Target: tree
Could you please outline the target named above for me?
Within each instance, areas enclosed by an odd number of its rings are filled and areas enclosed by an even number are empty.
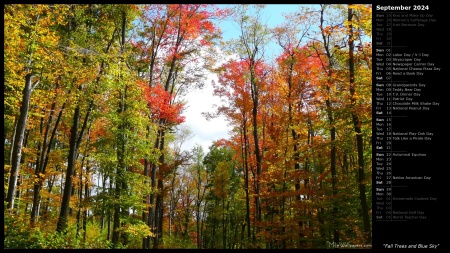
[[[293,160],[294,166],[294,170],[299,172],[301,167],[301,154],[300,156],[301,142],[300,138],[303,134],[302,127],[309,127],[302,122],[307,122],[305,112],[305,108],[311,95],[311,90],[310,86],[317,85],[314,71],[318,65],[318,61],[312,57],[312,54],[302,42],[309,34],[313,19],[309,18],[310,10],[302,8],[302,12],[286,16],[287,22],[272,30],[278,43],[283,50],[283,54],[277,59],[280,73],[279,72],[281,85],[287,85],[287,87],[282,87],[281,96],[285,99],[281,103],[287,103],[288,107],[288,111],[286,127],[285,131],[291,135],[286,136],[287,146],[291,146],[293,152],[292,157],[286,149],[284,156],[290,157],[284,161]],[[302,180],[306,189],[309,178],[299,178],[296,180],[295,189],[298,193],[296,197],[298,202],[302,201],[300,190],[300,184]],[[301,219],[298,223],[299,227],[299,231],[298,235],[300,242],[305,235],[303,231],[304,222]],[[309,158],[305,157],[303,171],[308,171],[308,164]],[[285,118],[285,115],[280,115],[279,120]],[[286,242],[283,240],[283,247],[286,248]],[[307,246],[301,242],[301,248]],[[310,134],[310,130],[307,134],[309,140]],[[284,208],[284,199],[282,202]],[[284,215],[281,219],[284,220]]]
[[[356,103],[355,74],[354,43],[356,39],[354,34],[354,30],[353,19],[356,14],[359,19],[359,15],[353,12],[354,5],[348,5],[348,37],[348,45],[349,49],[348,53],[349,57],[348,61],[349,63],[349,85],[351,114],[355,132],[356,132],[356,140],[358,159],[358,185],[360,198],[362,217],[363,215],[364,230],[366,234],[366,243],[372,243],[371,233],[368,204],[366,198],[365,177],[364,164],[363,135],[361,129],[361,125],[362,123],[356,109]],[[363,7],[363,11],[368,9],[372,7]]]
[[[5,52],[8,59],[5,64],[6,70],[6,83],[8,87],[12,87],[20,79],[24,80],[20,110],[16,123],[11,160],[11,167],[8,185],[8,191],[6,199],[8,209],[12,210],[14,207],[14,198],[16,190],[25,131],[27,122],[30,101],[32,92],[51,69],[43,66],[52,66],[51,54],[46,50],[56,46],[57,41],[55,31],[51,29],[51,25],[42,25],[52,23],[57,26],[60,21],[57,17],[65,10],[66,6],[54,6],[55,10],[51,10],[50,6],[46,5],[7,5],[5,8],[5,27],[10,35],[5,42],[6,49]],[[9,55],[14,51],[23,53],[16,55]],[[11,60],[15,57],[15,61]]]
[[[5,248],[209,248],[238,249],[257,248],[276,249],[329,247],[328,241],[367,244],[371,242],[370,208],[371,137],[371,5],[316,5],[287,12],[285,23],[270,30],[263,22],[263,6],[240,5],[234,9],[234,20],[240,33],[240,38],[221,43],[229,54],[224,56],[214,49],[221,33],[214,21],[230,14],[213,5],[191,4],[114,5],[110,4],[50,5],[5,5],[5,104],[4,108],[5,220]],[[219,78],[213,83],[214,93],[223,103],[206,117],[224,116],[231,129],[228,139],[215,140],[206,153],[198,144],[188,151],[183,146],[192,134],[184,125],[184,96],[193,89],[202,88],[210,70]],[[271,62],[267,57],[265,44],[276,42],[282,51]]]
[[[70,136],[68,162],[63,198],[60,215],[57,226],[57,231],[61,232],[67,227],[67,217],[69,213],[69,206],[72,189],[72,176],[74,175],[78,152],[83,136],[88,124],[89,118],[94,106],[94,97],[86,98],[88,104],[82,125],[80,125],[81,121],[81,112],[82,108],[80,104],[84,100],[74,100],[75,106]],[[106,54],[108,54],[115,36],[111,36],[112,40],[107,42],[105,46],[93,43],[97,48],[89,49],[88,40],[80,41],[78,46],[86,50],[81,50],[82,60],[81,65],[83,70],[90,71],[89,67],[98,68],[97,76],[82,76],[82,78],[74,78],[72,85],[78,88],[73,93],[79,93],[90,88],[92,92],[99,85],[100,77],[104,74],[105,62],[92,61],[93,65],[88,65],[89,52],[102,51]],[[85,12],[94,16],[93,6],[72,6],[71,10],[73,17],[67,22],[67,28],[68,38],[76,37],[87,34],[93,29],[100,31],[101,27],[94,27],[94,24],[103,25],[111,25],[111,23],[106,21],[105,23],[100,22],[94,23],[92,19],[87,18]],[[70,60],[75,60],[74,64],[80,64],[77,62],[77,54]],[[109,29],[105,29],[106,34],[112,31]],[[84,22],[86,22],[86,27],[79,24]],[[98,18],[112,18],[110,16]],[[95,36],[90,38],[95,40]],[[107,10],[108,6],[103,8]],[[114,29],[113,34],[114,35],[115,31]]]
[[[326,74],[326,78],[324,81],[325,92],[324,96],[325,98],[326,112],[328,119],[330,135],[330,169],[332,180],[332,195],[336,197],[338,193],[337,190],[337,181],[336,158],[336,131],[334,111],[332,99],[332,88],[335,84],[333,83],[335,63],[336,60],[333,53],[333,43],[337,41],[332,37],[333,33],[333,29],[336,29],[336,25],[331,25],[325,26],[325,12],[329,5],[321,5],[320,14],[320,33],[321,39],[320,43],[321,47],[317,48],[314,43],[312,44],[320,60],[323,70]],[[333,217],[333,243],[339,243],[339,225],[338,214],[339,210],[335,199],[333,203],[332,213]]]
[[[196,222],[197,248],[201,249],[203,245],[202,239],[203,235],[203,218],[205,214],[205,210],[204,209],[206,205],[205,201],[205,197],[207,193],[208,180],[205,168],[202,163],[204,156],[203,148],[199,144],[192,149],[193,154],[193,158],[191,169],[192,177],[195,183],[196,188],[196,192],[197,192],[195,201],[196,213],[195,218]]]
[[[262,6],[258,6],[253,18],[246,15],[247,10],[246,6],[241,6],[241,7],[236,18],[241,32],[239,42],[240,48],[239,52],[244,56],[248,64],[247,69],[249,72],[249,78],[251,90],[251,96],[253,104],[252,110],[253,128],[253,135],[255,148],[256,168],[256,220],[260,223],[262,214],[261,215],[260,190],[260,185],[259,178],[262,172],[262,157],[258,135],[258,122],[257,122],[259,102],[259,92],[261,79],[257,77],[256,70],[257,66],[261,64],[264,54],[264,48],[268,35],[268,31],[267,27],[261,25],[260,11]]]
[[[144,12],[145,17],[143,30],[150,31],[148,41],[135,41],[138,53],[143,60],[143,67],[150,63],[148,75],[143,75],[149,86],[148,104],[155,117],[151,118],[159,127],[154,148],[159,149],[160,155],[158,161],[159,166],[165,166],[165,137],[168,130],[185,120],[181,115],[182,103],[177,100],[189,89],[200,85],[203,78],[199,68],[190,68],[200,53],[200,46],[208,46],[216,38],[216,29],[210,19],[217,16],[222,16],[221,12],[216,11],[206,5],[194,4],[196,5],[170,4],[147,8]],[[155,229],[156,236],[152,246],[157,249],[163,235],[163,197],[160,193],[164,190],[164,181],[167,176],[155,163],[148,163],[151,172],[150,181],[152,189],[156,189],[150,196],[149,225]],[[151,98],[153,92],[163,95],[163,99],[158,98],[158,103],[152,103]],[[144,248],[150,247],[149,241],[144,242]],[[138,68],[138,73],[142,71],[141,64]],[[146,17],[154,17],[157,19],[151,20]]]

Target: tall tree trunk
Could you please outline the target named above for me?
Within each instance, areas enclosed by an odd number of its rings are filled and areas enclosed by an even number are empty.
[[[171,237],[172,233],[172,227],[174,222],[174,218],[175,200],[175,185],[176,175],[174,172],[174,174],[171,181],[171,190],[169,208],[169,238]]]
[[[84,208],[83,213],[82,220],[83,218],[83,226],[82,224],[83,232],[83,242],[86,242],[87,228],[87,224],[88,212],[87,208]],[[85,199],[90,197],[90,191],[88,183],[85,183]],[[86,177],[89,177],[89,166],[87,166],[86,169]]]
[[[78,155],[79,146],[83,138],[84,132],[87,127],[88,121],[95,102],[91,100],[86,113],[83,124],[78,134],[78,130],[80,123],[81,113],[81,109],[78,100],[74,113],[73,120],[73,124],[71,128],[71,134],[69,144],[68,166],[67,167],[65,182],[60,214],[57,225],[57,231],[62,232],[67,226],[67,218],[69,214],[70,208],[70,198],[72,194],[72,189],[73,185],[72,178],[75,174],[75,170],[76,162]],[[83,88],[79,87],[79,92],[81,92]]]
[[[159,150],[162,152],[159,158],[160,167],[158,172],[157,189],[155,208],[155,222],[156,228],[153,248],[157,250],[159,243],[162,239],[163,217],[163,181],[164,173],[161,169],[161,165],[165,165],[165,157],[163,152],[165,144],[165,130],[161,128],[160,143]]]
[[[39,84],[39,79],[32,84],[32,80],[34,76],[32,73],[32,63],[33,53],[27,49],[28,59],[27,58],[26,68],[25,83],[24,87],[22,91],[22,101],[20,109],[19,118],[17,124],[17,128],[13,138],[14,140],[12,152],[11,163],[11,169],[8,184],[8,192],[6,197],[7,207],[12,214],[14,207],[14,199],[17,187],[17,181],[19,174],[19,169],[21,160],[22,152],[22,148],[26,126],[31,94],[34,88]],[[41,14],[37,14],[35,22],[35,27],[37,28]]]
[[[113,231],[112,242],[115,248],[117,247],[120,238],[120,234],[119,230],[120,226],[121,206],[120,200],[124,178],[125,168],[125,142],[126,120],[124,114],[126,107],[126,86],[125,91],[120,93],[120,100],[119,104],[118,113],[122,117],[122,121],[119,126],[117,138],[117,156],[118,162],[116,170],[115,185],[114,196],[115,200],[114,204],[113,227]]]
[[[74,112],[73,119],[73,124],[71,128],[71,134],[70,138],[69,147],[68,164],[66,174],[66,178],[64,186],[64,190],[61,207],[60,214],[57,225],[57,232],[62,232],[67,226],[67,220],[69,213],[69,206],[72,187],[72,175],[73,177],[76,162],[77,152],[77,135],[79,126],[80,118],[80,114],[81,114],[79,105],[77,105]]]
[[[288,88],[288,127],[287,132],[291,128],[292,143],[294,163],[294,171],[299,172],[300,170],[300,156],[298,140],[300,135],[292,128],[294,124],[293,119],[293,112],[292,95],[293,83],[292,76],[294,65],[294,56],[292,53],[291,57],[291,61],[289,64]],[[303,221],[300,219],[298,222],[298,240],[300,248],[304,248],[307,246],[303,242],[304,234]],[[301,178],[299,177],[295,179],[295,190],[298,192],[300,189]],[[301,200],[301,194],[296,195],[296,199],[300,204]],[[301,210],[298,210],[300,215]],[[285,245],[285,242],[282,243]],[[301,217],[301,215],[298,216]]]
[[[66,174],[66,183],[64,187],[64,191],[60,215],[57,226],[57,231],[60,232],[64,230],[67,226],[67,218],[71,209],[69,205],[72,192],[72,177],[75,173],[75,166],[78,155],[78,150],[88,123],[89,117],[94,105],[94,101],[95,100],[91,99],[85,116],[84,121],[79,133],[78,132],[78,128],[80,123],[81,111],[80,104],[79,106],[80,101],[75,102],[77,103],[73,119],[73,125],[71,129],[71,135],[69,145],[68,166]],[[96,84],[100,83],[100,78],[104,70],[105,65],[105,61],[102,61],[99,70],[96,80]],[[71,33],[72,29],[75,29],[76,24],[72,18],[69,18],[68,27],[68,33]],[[115,36],[112,37],[105,50],[105,53],[108,53],[113,40]],[[81,86],[77,89],[82,93],[82,88]],[[113,30],[113,35],[116,31],[117,30]],[[71,6],[73,12],[74,11],[73,6]],[[83,59],[83,63],[86,61]]]
[[[200,225],[200,219],[201,219],[200,215],[201,201],[203,200],[204,192],[204,190],[202,195],[201,192],[201,181],[202,183],[200,161],[201,158],[199,154],[197,154],[197,165],[196,163],[197,171],[197,191],[196,210],[196,222],[197,242],[197,248],[201,250],[202,242],[201,232]]]
[[[333,237],[333,242],[338,245],[339,241],[339,228],[338,215],[337,200],[335,199],[337,195],[337,186],[336,163],[336,131],[334,119],[333,114],[333,109],[331,103],[331,91],[332,71],[334,64],[334,60],[332,55],[330,51],[329,39],[327,39],[327,35],[328,36],[324,30],[324,14],[325,6],[322,5],[320,13],[320,25],[324,48],[329,62],[328,67],[323,66],[327,74],[328,78],[326,86],[327,95],[327,99],[325,100],[326,106],[326,110],[329,123],[330,131],[330,143],[331,147],[330,154],[330,170],[332,178],[332,187],[333,205],[332,209]]]
[[[105,201],[102,201],[101,206],[101,230],[102,232],[105,226]],[[99,174],[102,175],[103,175],[102,180],[102,193],[105,193],[106,191],[106,182],[107,178],[105,174],[103,173]]]
[[[53,119],[56,106],[56,96],[55,96],[52,103],[48,120],[46,125],[44,134],[43,139],[42,149],[40,149],[40,155],[39,162],[37,162],[36,167],[35,174],[37,181],[34,186],[33,199],[33,205],[31,215],[31,224],[33,227],[36,221],[37,221],[38,211],[41,199],[40,192],[43,184],[46,167],[48,160],[48,155],[50,152],[50,144],[52,141],[54,136],[52,133],[50,140],[48,140],[48,137]],[[55,125],[55,131],[57,126]],[[59,117],[58,120],[59,123]]]
[[[125,176],[127,166],[125,161],[126,157],[126,148],[127,136],[125,132],[128,128],[128,121],[125,114],[127,110],[127,85],[125,82],[123,90],[119,95],[119,106],[117,111],[122,120],[118,130],[119,133],[117,137],[117,157],[118,161],[116,178],[115,183],[115,200],[114,209],[113,232],[112,242],[115,248],[119,245],[120,238],[125,246],[127,243],[127,238],[126,233],[120,233],[119,230],[122,225],[120,218],[129,214],[127,208],[122,208],[120,199],[127,187]],[[124,52],[126,24],[126,12],[122,10],[121,36],[120,40],[121,50],[122,54]],[[122,82],[122,70],[120,67],[119,74],[119,82]]]
[[[225,213],[225,198],[226,197],[222,198],[222,249],[226,249],[226,230]],[[224,191],[223,187],[222,189],[222,193]],[[223,182],[222,185],[224,188]]]
[[[82,160],[80,168],[78,192],[78,209],[76,218],[76,222],[77,226],[76,233],[77,237],[79,235],[79,231],[82,226],[83,220],[82,214],[84,213],[83,209],[86,210],[83,206],[83,187],[84,189],[84,197],[86,200],[88,192],[87,194],[89,187],[86,179],[83,185],[83,170],[86,159],[88,155],[83,155]],[[90,141],[89,134],[90,127],[89,125],[88,133],[88,137],[86,142],[85,143],[85,154],[87,153],[88,146]],[[87,180],[89,169],[89,160],[87,160],[86,164],[86,168],[85,177]]]
[[[33,188],[33,199],[30,218],[30,227],[34,227],[39,212],[40,196],[40,189],[39,184],[43,183],[39,181],[43,180],[43,177],[41,180],[40,170],[40,155],[38,154],[36,158],[35,167],[35,172],[33,180],[34,183]],[[40,130],[39,134],[42,135],[43,129],[43,124],[44,120],[42,116],[40,122]],[[37,148],[38,152],[41,152],[41,143],[38,139],[37,144]]]
[[[49,140],[46,145],[46,151],[43,148],[42,152],[46,152],[45,156],[44,154],[41,159],[42,163],[41,168],[42,174],[45,174],[45,171],[49,160],[51,148],[51,145],[55,139],[56,134],[59,123],[62,117],[62,113],[65,107],[66,103],[67,102],[64,102],[59,112],[54,126]],[[49,194],[51,191],[53,184],[54,183],[49,180]],[[44,214],[46,214],[48,208],[48,204],[47,204],[44,210]],[[50,126],[51,122],[48,122],[48,127]],[[54,109],[53,104],[52,106],[52,112]],[[39,190],[43,187],[42,186],[41,184]],[[53,177],[52,181],[56,179],[54,178]],[[47,198],[48,202],[50,198]],[[69,93],[70,95],[70,90]]]
[[[147,180],[147,178],[149,175],[149,168],[150,164],[147,158],[144,161],[144,170],[143,174],[145,179],[145,182],[144,182],[146,185],[149,184],[149,180]],[[149,236],[145,237],[144,236],[142,243],[142,248],[144,249],[148,249],[149,245],[148,241],[149,237]],[[147,224],[148,216],[148,210],[144,209],[142,213],[142,221],[146,224]],[[144,205],[150,204],[149,203],[149,201],[150,199],[148,194],[144,195],[143,200]],[[147,139],[149,136],[149,128],[147,128]]]
[[[255,191],[256,219],[256,229],[255,233],[259,232],[260,223],[262,219],[261,214],[262,214],[261,210],[260,189],[260,180],[262,169],[262,160],[261,153],[259,145],[257,116],[258,116],[259,97],[258,87],[256,82],[255,69],[254,71],[255,65],[254,60],[252,57],[250,60],[251,63],[250,68],[250,77],[251,89],[252,105],[253,134],[255,150],[256,166]],[[256,241],[256,237],[254,234],[253,238],[254,244]]]
[[[156,215],[156,207],[155,203],[156,195],[156,177],[157,167],[156,165],[154,162],[150,163],[150,167],[151,179],[150,177],[152,191],[150,195],[149,215],[147,223],[150,228],[154,234],[156,231],[156,225],[155,221]],[[155,141],[154,148],[157,149],[159,148],[162,131],[161,129],[158,129],[157,133],[157,137]],[[150,249],[151,238],[147,236],[147,247],[149,247]],[[153,238],[154,242],[155,238]]]
[[[331,137],[330,142],[331,142],[330,163],[330,168],[332,179],[332,184],[333,206],[332,210],[333,224],[333,239],[336,244],[340,243],[339,242],[339,232],[338,228],[339,224],[338,219],[338,215],[337,200],[335,199],[337,196],[337,186],[336,163],[336,130],[334,125],[334,121],[331,110],[331,102],[327,98],[326,103],[328,109],[328,113],[330,128],[330,133]]]
[[[33,88],[37,85],[39,81],[32,83],[33,75],[30,73],[25,76],[25,86],[22,92],[22,103],[20,109],[19,119],[18,119],[16,132],[14,138],[11,165],[11,169],[8,184],[8,191],[6,200],[7,204],[7,208],[12,212],[14,205],[14,199],[16,191],[17,179],[19,175],[19,170],[22,152],[22,148],[25,132],[30,101],[31,95]]]
[[[250,212],[250,208],[249,187],[249,176],[248,161],[247,157],[248,153],[248,142],[247,131],[246,122],[247,122],[245,117],[244,115],[242,135],[243,135],[243,159],[245,172],[244,170],[245,189],[246,207],[246,215],[247,233],[247,237],[250,241],[251,235]]]
[[[155,221],[156,211],[156,207],[155,203],[156,195],[156,175],[157,167],[155,163],[151,163],[151,187],[152,191],[150,195],[150,199],[149,214],[148,224],[154,234],[156,231]],[[158,130],[158,133],[157,138],[155,142],[155,148],[159,148],[160,131],[162,130]],[[148,243],[147,241],[148,247],[150,247],[150,239],[152,239],[148,237]],[[153,240],[154,242],[154,237]]]
[[[43,209],[42,218],[43,216],[44,220],[47,220],[47,216],[50,203],[51,198],[49,197],[47,197],[46,202],[46,204],[44,208]],[[54,183],[55,183],[56,177],[54,174],[48,181],[47,193],[48,191],[49,195],[52,191]]]
[[[366,237],[366,243],[371,243],[372,239],[371,236],[370,221],[368,211],[368,207],[366,197],[366,192],[364,180],[365,180],[364,164],[363,145],[363,138],[361,130],[361,122],[354,108],[356,101],[354,94],[355,94],[355,85],[354,81],[355,77],[354,62],[354,40],[352,20],[353,16],[353,11],[349,5],[348,10],[349,32],[349,64],[350,82],[351,108],[352,118],[356,135],[357,148],[358,158],[358,180],[359,194],[362,213],[363,218],[364,230]]]
[[[107,240],[111,240],[111,208],[107,208]],[[113,195],[112,182],[112,180],[110,176],[109,178],[109,188],[108,193],[109,195]]]

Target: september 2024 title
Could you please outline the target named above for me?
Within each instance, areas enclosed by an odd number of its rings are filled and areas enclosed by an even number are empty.
[[[413,10],[417,11],[424,10],[429,10],[429,6],[427,5],[412,5],[408,6],[402,5],[391,6],[391,5],[386,6],[380,5],[376,5],[376,10],[379,11],[406,11]]]

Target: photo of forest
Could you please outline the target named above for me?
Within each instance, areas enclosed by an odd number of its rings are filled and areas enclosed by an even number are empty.
[[[372,241],[372,4],[255,5],[173,4],[4,4],[4,249],[319,249],[338,248],[369,249]],[[194,135],[209,140],[207,145],[185,146]],[[204,137],[219,126],[228,129],[223,136]],[[195,112],[207,122],[222,122],[212,126],[193,117]],[[201,96],[192,96],[193,92],[203,92]],[[214,98],[214,105],[205,104]]]

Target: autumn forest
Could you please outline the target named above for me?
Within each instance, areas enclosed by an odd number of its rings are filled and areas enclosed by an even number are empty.
[[[287,9],[282,24],[268,27],[263,5],[149,4],[5,4],[4,12],[4,248],[65,249],[302,249],[331,248],[341,244],[362,248],[371,246],[372,236],[372,5],[299,5],[297,9]],[[223,102],[212,108],[206,108],[202,115],[208,119],[223,117],[230,128],[229,138],[213,140],[207,151],[199,145],[184,150],[183,145],[192,133],[181,124],[188,120],[182,113],[189,104],[185,95],[212,85],[213,95]],[[238,34],[236,38],[225,40],[219,25],[224,20],[232,21]],[[276,46],[280,53],[271,59],[269,45]],[[217,77],[214,82],[207,78],[212,75]]]

